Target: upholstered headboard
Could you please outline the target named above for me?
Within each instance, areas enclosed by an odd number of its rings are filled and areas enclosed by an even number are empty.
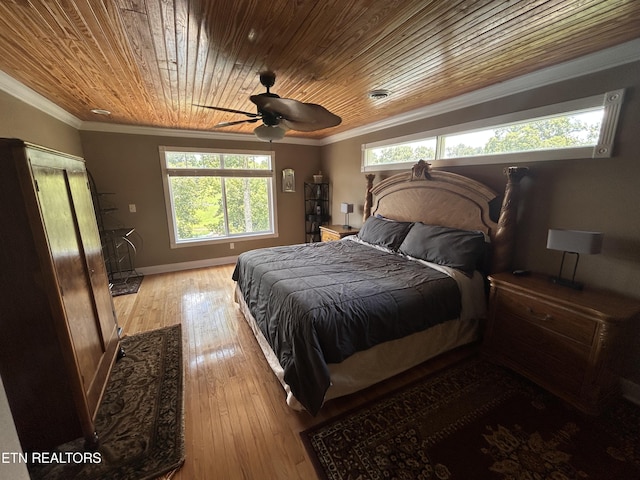
[[[490,239],[492,255],[491,272],[511,270],[511,266],[516,229],[517,199],[520,179],[529,171],[526,167],[510,167],[504,170],[508,180],[498,222],[490,219],[490,202],[498,196],[493,190],[473,179],[449,172],[431,170],[430,165],[421,160],[408,172],[394,175],[373,186],[374,175],[367,175],[367,189],[364,212],[364,220],[373,214],[400,221],[411,221],[462,229],[483,231]]]

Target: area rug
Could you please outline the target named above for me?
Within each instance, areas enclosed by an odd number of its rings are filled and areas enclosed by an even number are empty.
[[[137,276],[130,277],[125,281],[115,282],[111,284],[111,294],[113,297],[123,295],[133,294],[137,293],[144,277],[142,274]]]
[[[85,452],[83,448],[84,440],[80,439],[58,447],[54,462],[28,465],[32,479],[62,480],[129,479],[141,480],[156,478],[178,469],[184,461],[183,376],[181,326],[177,325],[126,337],[121,342],[125,355],[115,364],[108,382],[103,400],[97,413],[96,426],[100,441],[99,449],[95,452]]]
[[[301,436],[321,478],[330,479],[473,479],[535,480],[550,479],[597,479],[640,480],[640,408],[621,399],[596,418],[582,414],[522,378],[479,358],[443,371],[344,415],[302,432]]]

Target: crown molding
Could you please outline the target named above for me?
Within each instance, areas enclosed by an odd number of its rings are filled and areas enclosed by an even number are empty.
[[[210,131],[190,130],[140,126],[120,124],[115,124],[99,122],[88,122],[84,121],[79,129],[85,131],[91,131],[128,134],[170,137],[193,138],[224,140],[256,142],[263,144],[268,143],[259,139],[254,134],[228,133],[223,133]],[[278,141],[277,144],[297,144],[319,146],[321,145],[321,140],[309,139],[285,136],[283,139]]]
[[[76,117],[44,97],[7,74],[0,70],[0,90],[4,91],[10,95],[27,104],[38,109],[52,117],[65,123],[77,129],[79,129],[83,122]]]
[[[402,114],[336,134],[322,139],[322,144],[326,145],[385,129],[424,119],[519,93],[547,85],[597,72],[640,60],[640,38],[610,48],[550,67],[545,68],[511,80],[506,81]]]
[[[323,146],[388,128],[397,126],[512,95],[535,88],[582,76],[640,60],[640,38],[613,47],[497,84],[380,121],[365,125],[318,140],[293,137],[286,137],[277,143],[282,143]],[[150,127],[82,121],[36,92],[0,70],[0,89],[24,102],[69,125],[80,130],[158,136],[263,142],[253,135]]]

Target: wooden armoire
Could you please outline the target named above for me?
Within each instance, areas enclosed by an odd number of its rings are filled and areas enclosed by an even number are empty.
[[[0,139],[0,371],[16,428],[24,451],[42,451],[83,436],[88,447],[94,447],[98,440],[94,425],[95,415],[118,350],[118,332],[85,165],[82,159],[12,139]]]

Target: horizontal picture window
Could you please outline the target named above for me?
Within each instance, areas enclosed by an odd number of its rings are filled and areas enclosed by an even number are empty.
[[[481,164],[577,158],[611,157],[615,131],[624,91],[620,90],[605,94],[520,112],[449,127],[429,132],[363,145],[362,171],[407,168],[421,159],[430,162],[433,166]]]

